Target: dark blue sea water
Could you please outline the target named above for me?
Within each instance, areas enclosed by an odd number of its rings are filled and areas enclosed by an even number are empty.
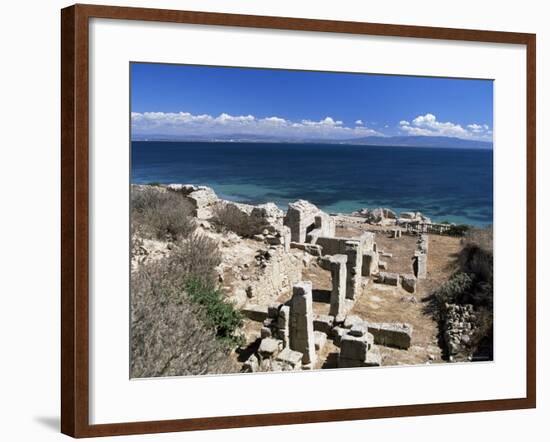
[[[479,225],[491,224],[493,217],[493,152],[489,150],[475,150],[439,148],[397,147],[374,147],[347,145],[303,144],[164,142],[143,142],[133,141],[132,146],[132,183],[189,183],[210,186],[223,198],[256,204],[272,201],[284,209],[288,202],[298,199],[307,199],[326,211],[348,213],[363,207],[388,207],[398,211],[420,211],[436,220]]]

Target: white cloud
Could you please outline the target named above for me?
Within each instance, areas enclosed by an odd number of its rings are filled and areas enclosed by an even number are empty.
[[[355,121],[355,125],[359,125],[361,126],[365,123],[360,119],[359,119]]]
[[[252,115],[232,115],[225,113],[215,116],[204,114],[196,115],[186,112],[171,113],[157,112],[133,112],[131,116],[132,120],[132,128],[134,135],[157,135],[186,137],[186,135],[199,136],[240,135],[259,135],[290,138],[315,137],[329,139],[340,139],[378,135],[382,135],[374,130],[364,126],[350,127],[345,126],[342,121],[329,116],[317,121],[307,119],[299,121],[294,121],[276,116],[258,118]]]
[[[456,137],[466,139],[472,139],[488,141],[492,141],[492,132],[486,124],[481,125],[476,123],[468,124],[465,129],[459,124],[451,122],[439,122],[434,114],[428,113],[427,114],[418,116],[410,122],[402,119],[399,123],[400,130],[410,135],[439,136]]]

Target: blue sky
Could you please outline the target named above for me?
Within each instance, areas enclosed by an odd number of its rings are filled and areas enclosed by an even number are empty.
[[[493,99],[493,84],[491,80],[478,80],[298,71],[157,64],[133,63],[131,67],[132,130],[134,135],[154,134],[178,137],[250,134],[286,138],[301,138],[348,139],[376,135],[380,136],[407,135],[452,136],[466,139],[492,141]]]

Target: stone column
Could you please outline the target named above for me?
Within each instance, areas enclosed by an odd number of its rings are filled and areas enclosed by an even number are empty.
[[[278,336],[283,342],[284,347],[289,347],[289,334],[290,312],[290,307],[287,305],[283,305],[280,309],[278,313],[277,324],[278,332]]]
[[[346,294],[346,298],[352,300],[356,299],[361,287],[362,261],[362,251],[360,242],[355,240],[351,240],[345,242],[345,253],[347,257],[347,273]]]
[[[379,259],[378,252],[372,251],[363,252],[362,265],[362,276],[368,277],[378,273],[379,267],[378,268],[379,263]]]
[[[330,309],[329,314],[336,317],[336,316],[344,314],[346,292],[347,268],[347,255],[332,255],[329,259],[332,282],[332,288],[330,300]]]
[[[305,365],[310,364],[314,364],[316,359],[314,338],[313,315],[312,292],[312,284],[308,281],[304,281],[293,285],[293,295],[290,308],[290,349],[303,353],[302,363]]]
[[[427,254],[419,252],[415,252],[415,255],[413,265],[414,274],[417,279],[425,279],[427,276]]]

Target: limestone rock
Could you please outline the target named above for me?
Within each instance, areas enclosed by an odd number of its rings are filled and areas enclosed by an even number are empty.
[[[274,358],[279,352],[282,348],[282,341],[273,338],[267,337],[261,340],[259,348],[258,353],[262,359]]]
[[[314,334],[314,339],[315,347],[316,351],[320,351],[326,344],[327,340],[327,334],[324,333],[319,331],[315,331]]]
[[[334,322],[333,316],[325,315],[313,315],[313,326],[315,331],[319,331],[329,335],[333,326]]]
[[[399,280],[399,275],[395,273],[384,272],[380,272],[375,278],[375,282],[380,284],[384,284],[394,286],[398,286]]]
[[[415,293],[416,291],[416,281],[417,283],[416,277],[412,274],[404,274],[400,276],[401,281],[401,285],[403,289],[410,293]]]
[[[297,351],[294,351],[287,347],[286,346],[277,356],[275,360],[287,366],[291,369],[296,370],[301,369],[302,363],[303,354]]]
[[[368,331],[373,335],[375,344],[404,349],[408,349],[411,344],[413,329],[410,324],[402,323],[368,323]]]
[[[244,363],[242,369],[245,372],[257,372],[259,369],[259,363],[258,358],[253,353]]]
[[[254,321],[263,322],[268,316],[268,306],[249,304],[240,311],[246,317]]]
[[[314,364],[316,360],[314,340],[313,314],[312,293],[312,284],[308,281],[296,283],[293,287],[293,294],[290,307],[290,348],[303,354],[302,364]]]
[[[326,235],[327,236],[334,236],[335,230],[335,224],[331,217],[311,203],[305,200],[298,200],[298,201],[290,203],[286,214],[284,218],[284,225],[289,227],[291,232],[291,242],[304,243],[308,241],[307,237],[308,233],[315,229],[319,229],[314,236]]]

